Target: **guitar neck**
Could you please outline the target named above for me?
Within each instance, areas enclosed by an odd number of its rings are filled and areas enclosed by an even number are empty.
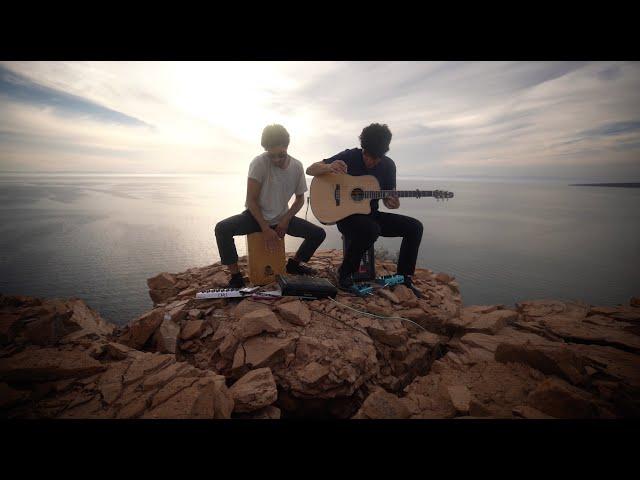
[[[381,199],[386,197],[395,196],[402,198],[411,197],[415,198],[428,197],[433,197],[433,191],[417,190],[376,190],[372,191],[370,190],[368,191],[364,191],[364,197],[372,199]]]

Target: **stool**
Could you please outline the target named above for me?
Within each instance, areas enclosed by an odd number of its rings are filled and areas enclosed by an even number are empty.
[[[285,254],[284,239],[279,239],[277,246],[275,251],[271,253],[266,250],[262,232],[258,232],[247,235],[247,259],[249,274],[249,279],[252,285],[265,285],[276,281],[276,275],[285,273]]]
[[[374,243],[368,250],[364,252],[358,270],[352,274],[354,281],[363,281],[374,280],[376,276],[375,271],[375,260]],[[345,239],[344,235],[342,235],[343,249],[343,259],[350,242]]]

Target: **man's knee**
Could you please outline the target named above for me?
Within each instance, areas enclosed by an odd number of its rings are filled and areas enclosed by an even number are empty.
[[[413,219],[413,231],[414,235],[418,238],[422,238],[423,232],[423,223],[416,219]]]
[[[323,228],[319,227],[316,227],[312,232],[312,239],[313,239],[320,243],[323,242],[326,237],[326,232]]]
[[[214,230],[216,238],[220,238],[228,235],[230,231],[230,225],[226,220],[222,220],[216,224]]]

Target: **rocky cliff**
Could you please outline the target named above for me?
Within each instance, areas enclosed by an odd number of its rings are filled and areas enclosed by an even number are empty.
[[[334,300],[301,301],[290,297],[274,299],[195,299],[196,291],[225,285],[229,277],[219,263],[174,274],[164,272],[147,281],[154,307],[122,328],[108,323],[81,300],[40,299],[20,296],[0,296],[0,413],[3,418],[282,418],[305,417],[338,418],[627,418],[640,416],[640,300],[634,297],[628,306],[609,307],[554,300],[522,301],[513,306],[497,305],[463,306],[457,282],[447,274],[418,268],[414,282],[425,298],[420,299],[404,286],[381,289],[372,297],[362,298],[340,292]],[[320,251],[310,263],[328,279],[341,260],[339,251]],[[377,274],[394,273],[394,264],[378,261]],[[246,272],[245,257],[240,262]]]

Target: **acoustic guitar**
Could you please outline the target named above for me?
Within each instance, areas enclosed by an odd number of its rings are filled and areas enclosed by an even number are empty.
[[[437,199],[448,199],[454,196],[452,192],[437,190],[428,191],[422,190],[381,190],[377,178],[371,175],[353,176],[346,174],[337,174],[329,173],[313,177],[310,187],[310,204],[313,214],[321,223],[330,225],[353,214],[371,214],[370,199],[382,199],[390,196],[418,198],[429,197]]]

